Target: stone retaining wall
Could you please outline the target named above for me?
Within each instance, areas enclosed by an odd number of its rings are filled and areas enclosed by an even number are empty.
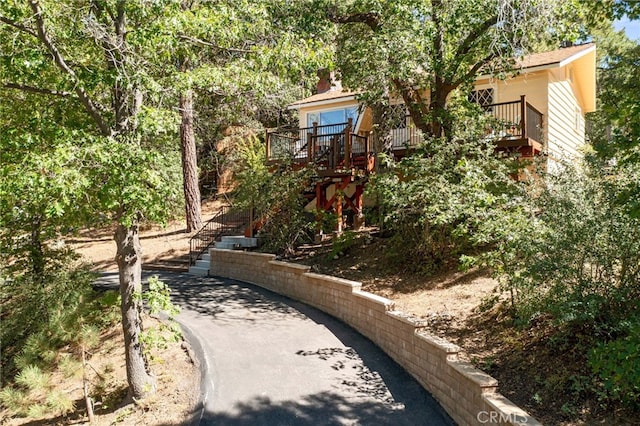
[[[394,309],[394,303],[390,300],[361,290],[361,283],[309,272],[309,267],[275,260],[275,256],[270,254],[212,249],[210,274],[248,282],[313,306],[343,321],[374,342],[417,380],[442,406],[459,425],[541,425],[535,419],[497,392],[498,381],[469,363],[458,359],[459,347],[441,338],[429,335],[420,321]]]

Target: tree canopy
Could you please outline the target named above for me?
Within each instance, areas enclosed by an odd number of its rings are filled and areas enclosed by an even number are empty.
[[[0,30],[3,34],[0,76],[4,90],[18,110],[13,123],[3,122],[3,145],[13,161],[2,164],[2,175],[9,183],[10,193],[2,191],[3,203],[13,204],[11,221],[23,223],[22,231],[31,236],[30,253],[34,265],[39,264],[48,237],[63,230],[57,217],[67,217],[70,226],[109,221],[117,223],[115,236],[119,269],[128,376],[131,396],[138,399],[154,388],[139,342],[140,324],[140,269],[141,255],[137,228],[142,220],[164,221],[178,202],[175,173],[179,171],[176,152],[169,143],[176,130],[176,115],[154,103],[152,94],[157,90],[149,62],[157,28],[153,26],[167,9],[162,3],[142,4],[120,0],[111,2],[93,1],[82,7],[67,2],[31,1],[3,3],[0,7]],[[15,229],[15,225],[2,223],[3,234]],[[23,166],[19,180],[14,179],[16,165]],[[20,233],[7,237],[14,242],[24,238]],[[20,203],[11,199],[12,194],[21,194]],[[37,141],[38,145],[25,146],[24,141]],[[31,270],[37,276],[43,268],[35,267]],[[35,207],[31,209],[16,209],[20,205]]]
[[[574,4],[550,0],[514,0],[416,1],[383,2],[360,0],[343,3],[330,10],[329,16],[331,20],[340,24],[337,46],[337,61],[345,86],[364,91],[364,100],[370,102],[386,98],[393,92],[401,96],[416,126],[427,134],[437,137],[451,133],[451,119],[447,113],[448,97],[455,89],[468,86],[479,73],[495,74],[498,78],[513,67],[513,60],[539,46],[546,40],[558,40],[568,35],[570,26],[560,16]],[[540,33],[539,28],[548,29]]]
[[[141,248],[137,232],[142,221],[162,222],[173,215],[179,204],[180,165],[177,142],[179,118],[177,96],[191,89],[216,97],[214,111],[256,112],[256,105],[269,105],[269,98],[290,94],[291,80],[309,80],[306,75],[315,76],[315,66],[331,58],[320,37],[313,38],[314,25],[294,17],[287,8],[287,2],[190,2],[164,1],[148,3],[125,0],[96,0],[80,5],[70,1],[28,0],[0,4],[0,87],[3,94],[0,107],[4,114],[0,130],[2,149],[0,204],[3,208],[0,220],[3,247],[8,247],[3,274],[24,273],[41,276],[48,260],[47,251],[57,237],[82,225],[116,223],[115,235],[131,396],[139,398],[154,387],[138,341],[139,329]],[[25,259],[21,268],[15,258]]]

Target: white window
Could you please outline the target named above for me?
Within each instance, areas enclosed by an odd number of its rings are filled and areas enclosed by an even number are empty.
[[[350,107],[338,109],[323,111],[311,112],[307,114],[307,126],[312,127],[314,123],[322,126],[346,123],[350,117],[353,120],[354,126],[357,121],[358,115],[358,107],[354,106],[355,107]]]

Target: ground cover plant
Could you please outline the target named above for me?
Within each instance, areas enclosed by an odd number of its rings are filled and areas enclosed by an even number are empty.
[[[0,402],[15,415],[38,418],[48,413],[66,415],[75,410],[75,401],[71,399],[69,393],[53,389],[52,374],[58,369],[64,372],[65,377],[75,376],[83,367],[82,361],[87,351],[93,351],[100,340],[99,335],[101,331],[116,324],[119,318],[119,301],[113,292],[102,294],[95,292],[91,285],[96,276],[85,268],[67,264],[58,271],[35,281],[29,274],[0,282],[0,291],[3,315],[0,339],[3,343],[2,354],[2,374],[3,388],[0,394]]]

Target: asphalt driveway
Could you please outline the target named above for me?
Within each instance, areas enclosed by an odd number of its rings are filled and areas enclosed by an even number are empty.
[[[202,402],[194,416],[194,424],[203,425],[453,425],[452,420],[422,387],[373,343],[343,323],[311,307],[249,284],[222,278],[201,278],[183,274],[144,271],[144,279],[155,274],[172,287],[172,299],[183,309],[178,318],[201,361],[202,370]],[[104,274],[99,283],[107,285],[117,280],[117,274]]]

